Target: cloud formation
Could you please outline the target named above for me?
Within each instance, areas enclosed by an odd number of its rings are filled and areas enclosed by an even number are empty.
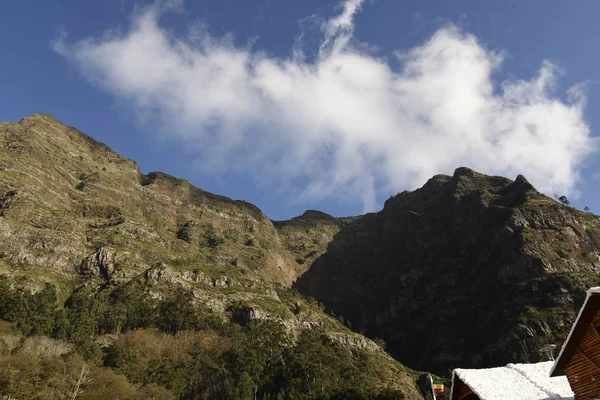
[[[134,105],[140,117],[161,124],[160,134],[178,140],[196,151],[201,162],[210,167],[250,173],[274,186],[289,184],[304,202],[318,201],[336,196],[363,202],[365,210],[375,210],[380,194],[415,188],[437,173],[451,173],[457,166],[468,166],[481,172],[512,177],[522,174],[545,193],[574,194],[580,167],[595,146],[583,113],[586,99],[579,85],[570,89],[566,101],[554,93],[560,71],[546,60],[531,80],[494,81],[494,74],[503,62],[503,53],[485,48],[475,37],[453,26],[444,26],[419,46],[395,53],[399,67],[353,43],[353,18],[364,0],[345,0],[338,15],[322,24],[323,35],[319,53],[308,62],[291,48],[289,58],[276,58],[259,51],[235,46],[229,39],[216,37],[197,27],[184,37],[176,37],[159,23],[165,8],[156,6],[136,11],[126,32],[107,31],[103,36],[67,43],[63,37],[54,43],[54,50],[79,67],[84,76],[111,94]]]

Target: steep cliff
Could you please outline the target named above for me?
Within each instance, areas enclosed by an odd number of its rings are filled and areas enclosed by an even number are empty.
[[[206,264],[240,273],[251,272],[267,280],[288,285],[296,278],[296,264],[287,251],[283,250],[276,229],[257,207],[242,201],[235,201],[197,189],[186,181],[158,172],[142,175],[134,162],[116,154],[104,145],[46,115],[35,115],[19,122],[0,124],[0,193],[3,217],[0,221],[0,239],[5,255],[1,261],[25,267],[42,267],[53,274],[68,277],[74,272],[73,266],[81,263],[86,257],[102,248],[117,254],[117,270],[110,272],[123,277],[160,263],[174,264],[178,266]],[[79,273],[96,273],[79,269]]]
[[[587,287],[600,283],[600,218],[565,206],[537,192],[521,175],[514,180],[480,174],[466,168],[458,168],[452,177],[441,175],[433,177],[419,190],[401,193],[387,200],[382,211],[356,218],[339,229],[307,271],[295,284],[300,291],[316,298],[328,308],[350,320],[354,328],[372,337],[383,338],[390,353],[412,367],[446,374],[452,366],[481,367],[539,359],[538,348],[547,343],[561,343],[570,328]]]
[[[396,397],[423,398],[416,385],[417,373],[406,368],[386,354],[376,343],[354,332],[324,312],[315,301],[308,300],[288,289],[309,263],[297,263],[271,221],[254,205],[205,192],[182,180],[157,172],[142,175],[136,163],[113,152],[110,148],[42,113],[14,123],[0,123],[0,318],[9,321],[20,333],[0,335],[0,356],[6,363],[22,363],[24,377],[19,379],[17,369],[8,376],[0,375],[0,393],[28,399],[34,364],[23,364],[23,356],[33,363],[30,354],[11,345],[20,334],[31,336],[34,343],[46,343],[50,335],[60,348],[73,349],[96,363],[95,374],[104,374],[102,366],[111,367],[137,385],[160,384],[179,398],[254,398],[258,396],[288,396],[299,391],[299,398],[331,395],[341,391],[390,389]],[[83,360],[59,360],[55,363],[69,362],[70,376],[56,379],[71,383]],[[38,375],[44,390],[54,390]],[[35,360],[46,363],[41,350]],[[330,369],[330,363],[338,363],[338,369]],[[326,242],[332,234],[324,233]],[[154,354],[154,347],[164,349]]]

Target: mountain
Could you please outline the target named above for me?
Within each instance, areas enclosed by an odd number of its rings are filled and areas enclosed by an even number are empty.
[[[84,275],[104,274],[116,278],[125,278],[156,264],[167,263],[179,266],[209,264],[218,269],[239,273],[254,271],[256,276],[270,281],[288,285],[297,277],[296,264],[282,247],[276,229],[257,207],[242,201],[235,201],[197,189],[185,181],[158,172],[142,175],[136,163],[112,152],[109,148],[45,115],[35,115],[16,124],[11,123],[0,125],[3,138],[0,187],[3,221],[0,238],[5,247],[4,261],[32,267],[51,267],[52,273],[68,279],[74,272],[73,265],[79,264],[78,271]],[[103,250],[115,259],[116,270],[106,271],[90,270],[83,261],[91,252]],[[126,247],[127,253],[115,251],[120,247]]]
[[[423,398],[416,381],[419,375],[391,358],[377,343],[348,329],[344,324],[324,312],[321,305],[289,288],[308,267],[313,258],[298,263],[275,225],[254,205],[205,192],[180,179],[158,172],[142,174],[136,163],[113,152],[109,147],[45,114],[36,114],[17,123],[0,123],[0,321],[0,365],[12,365],[9,369],[0,368],[0,398],[70,398],[75,387],[82,389],[77,399],[106,398],[347,398]],[[322,246],[335,232],[324,228]]]
[[[280,232],[295,257],[314,259],[309,269],[294,284],[298,290],[324,303],[327,308],[349,320],[355,329],[369,336],[383,339],[392,355],[411,367],[446,374],[454,367],[486,367],[540,360],[538,349],[548,343],[562,344],[584,298],[586,288],[600,283],[600,218],[563,205],[540,193],[521,175],[513,181],[502,177],[484,175],[465,168],[458,168],[453,176],[439,175],[433,177],[420,189],[410,192],[406,191],[388,199],[382,211],[346,220],[316,219],[299,224],[303,217],[280,225]],[[316,250],[298,242],[297,235],[304,231],[303,237],[323,235],[332,240],[315,241]]]
[[[0,396],[19,398],[70,398],[77,387],[77,398],[171,399],[214,398],[288,398],[423,399],[428,386],[422,370],[449,377],[452,367],[477,368],[540,360],[539,347],[564,341],[589,286],[600,284],[600,218],[561,204],[537,191],[522,175],[513,180],[480,174],[467,168],[458,168],[453,176],[435,175],[422,188],[393,195],[379,212],[339,219],[314,209],[288,221],[271,221],[255,205],[205,192],[180,179],[158,172],[143,174],[136,163],[113,152],[110,148],[44,114],[37,114],[15,123],[0,123],[0,364],[12,367],[0,370]]]

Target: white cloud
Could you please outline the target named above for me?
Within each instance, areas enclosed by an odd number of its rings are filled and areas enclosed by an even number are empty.
[[[482,172],[513,177],[521,173],[545,193],[573,194],[581,164],[596,146],[584,117],[585,95],[579,86],[569,91],[568,100],[563,100],[554,93],[559,73],[551,63],[543,62],[534,79],[497,82],[492,77],[503,61],[503,54],[486,48],[473,36],[451,25],[440,29],[426,42],[397,54],[402,68],[393,70],[389,62],[352,44],[353,19],[363,0],[346,0],[339,15],[323,24],[323,39],[319,54],[311,61],[306,61],[290,48],[291,57],[281,60],[251,49],[236,47],[230,39],[213,37],[204,29],[194,29],[188,37],[176,37],[160,25],[161,7],[152,7],[136,12],[126,33],[107,32],[104,36],[67,44],[62,37],[54,46],[57,52],[80,67],[83,75],[121,100],[132,103],[141,117],[159,121],[162,135],[181,141],[196,152],[204,165],[251,174],[275,187],[288,182],[304,182],[295,191],[307,202],[335,196],[362,201],[366,210],[376,209],[376,197],[385,192],[414,188],[436,173],[451,173],[456,167],[465,165]]]
[[[330,52],[324,54],[329,55],[332,53],[337,53],[344,50],[352,37],[354,27],[353,20],[354,16],[359,10],[364,0],[345,0],[342,4],[343,11],[337,16],[325,22],[323,28],[325,35],[321,48],[321,52]]]

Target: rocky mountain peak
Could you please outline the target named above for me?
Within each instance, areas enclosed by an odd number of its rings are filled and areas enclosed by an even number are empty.
[[[433,176],[420,188],[413,191],[405,191],[393,196],[384,203],[384,210],[409,208],[417,213],[426,210],[430,213],[435,213],[450,206],[463,207],[478,207],[501,206],[506,207],[519,205],[530,199],[544,197],[520,174],[514,182],[504,177],[486,175],[465,167],[461,167],[456,169],[452,177],[442,174]]]
[[[455,169],[453,176],[453,178],[457,178],[463,176],[468,177],[472,177],[478,175],[482,175],[467,167],[459,167]]]
[[[585,287],[600,284],[600,222],[593,216],[562,205],[540,193],[521,174],[513,181],[503,177],[485,175],[463,167],[456,170],[453,176],[435,175],[421,188],[400,193],[387,200],[381,212],[358,217],[342,228],[327,246],[327,250],[295,284],[298,289],[316,298],[337,313],[343,315],[369,336],[383,338],[392,354],[412,367],[442,373],[455,366],[487,367],[510,362],[537,360],[537,348],[543,341],[560,343],[575,316]]]
[[[182,265],[215,264],[222,268],[233,266],[251,275],[288,285],[297,277],[297,264],[283,248],[275,228],[256,206],[243,201],[237,201],[198,189],[185,180],[158,172],[142,175],[136,163],[115,153],[107,146],[45,114],[36,114],[17,123],[0,124],[0,196],[2,219],[0,242],[8,255],[6,261],[31,268],[51,266],[55,273],[67,277],[78,273],[84,259],[101,248],[111,251],[121,249],[114,255],[128,254],[120,264],[125,275],[135,274],[157,263]],[[8,268],[0,264],[0,273]]]
[[[317,210],[307,210],[298,218],[307,219],[327,220],[331,220],[335,218],[328,214]]]

